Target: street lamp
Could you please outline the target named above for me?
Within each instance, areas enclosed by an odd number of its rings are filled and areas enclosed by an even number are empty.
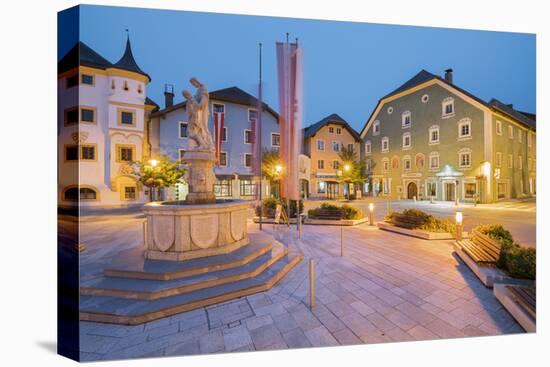
[[[159,161],[155,159],[151,159],[150,161],[149,159],[149,163],[153,168],[157,166],[159,162],[157,162]]]
[[[463,225],[463,215],[461,211],[457,211],[455,214],[456,232],[456,240],[460,240],[462,239]]]
[[[374,209],[374,205],[371,201],[371,203],[369,203],[369,225],[373,226],[374,224],[374,219],[373,215]]]

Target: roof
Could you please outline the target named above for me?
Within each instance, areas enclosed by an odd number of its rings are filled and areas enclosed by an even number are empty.
[[[361,132],[361,135],[372,118],[377,109],[381,104],[383,100],[420,85],[435,79],[450,86],[460,92],[468,96],[489,109],[498,111],[532,128],[536,128],[536,124],[534,120],[525,114],[520,113],[509,106],[502,103],[491,103],[497,100],[493,98],[489,103],[439,76],[422,69],[421,71],[396,89],[381,98],[367,120],[367,122]],[[506,107],[502,107],[503,104]]]
[[[140,69],[136,62],[131,49],[131,45],[129,36],[128,36],[124,53],[120,59],[113,65],[113,67],[137,73],[146,76],[150,81],[151,79],[149,75]]]
[[[532,114],[528,114],[535,118],[529,117],[527,113],[522,113],[514,109],[512,105],[506,104],[494,98],[489,101],[490,105],[496,110],[516,120],[518,120],[531,127],[534,129],[536,129],[536,116]]]
[[[125,52],[117,63],[113,64],[83,42],[81,40],[70,49],[67,53],[58,63],[58,73],[60,74],[79,66],[86,66],[104,70],[110,68],[115,68],[134,72],[146,76],[151,82],[151,77],[140,69],[135,60],[132,53],[130,41],[128,37],[126,45]]]
[[[209,95],[211,101],[228,102],[253,107],[257,107],[259,102],[257,98],[241,89],[238,87],[235,86],[226,88],[210,92]],[[186,101],[184,101],[173,105],[160,110],[156,112],[156,115],[162,115],[181,108],[185,108]],[[278,113],[267,104],[263,102],[262,104],[264,110],[270,113],[278,120]]]
[[[339,125],[347,129],[354,138],[358,141],[360,140],[360,136],[342,117],[335,113],[325,117],[319,121],[305,128],[304,129],[303,137],[306,138],[313,137],[321,128],[330,124],[334,124]]]
[[[145,101],[145,105],[147,105],[154,106],[157,111],[159,109],[159,105],[152,100],[151,98],[147,97],[146,97]]]

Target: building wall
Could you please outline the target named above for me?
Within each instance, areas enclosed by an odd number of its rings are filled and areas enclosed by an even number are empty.
[[[476,176],[480,174],[485,157],[484,142],[486,137],[485,130],[485,115],[484,111],[452,91],[437,84],[432,84],[384,103],[372,120],[380,122],[380,133],[376,135],[373,128],[374,122],[363,137],[363,151],[369,161],[370,173],[372,178],[368,187],[370,194],[387,196],[391,198],[407,197],[409,184],[416,185],[416,197],[420,199],[429,197],[428,183],[436,182],[436,199],[442,200],[446,199],[447,184],[459,183],[454,194],[462,200],[474,200],[467,195],[465,185],[474,183],[478,192]],[[459,124],[470,120],[471,137],[459,139]],[[442,103],[452,98],[454,102],[454,114],[443,116]],[[470,166],[459,167],[459,152],[471,152]],[[429,141],[430,128],[439,128],[439,143],[433,143]],[[410,127],[403,128],[402,123],[403,115],[406,111],[410,111],[411,121]],[[439,167],[430,168],[430,155],[439,155]],[[410,134],[411,148],[403,148],[403,134]],[[389,140],[389,152],[382,152],[382,140],[386,136]],[[408,158],[412,159],[410,169],[405,169],[403,161]],[[371,145],[371,153],[366,153],[366,145],[369,141]],[[389,161],[389,170],[384,169],[384,160]],[[392,165],[392,160],[397,160],[398,166]],[[378,182],[380,189],[372,191]],[[450,172],[444,178],[445,172]]]
[[[330,196],[327,190],[328,181],[333,185],[338,182],[338,171],[342,169],[342,160],[340,159],[339,152],[335,151],[332,146],[333,142],[338,142],[340,151],[342,147],[348,148],[348,144],[353,144],[353,148],[358,160],[360,157],[359,144],[350,132],[340,124],[327,124],[318,131],[314,136],[310,137],[305,140],[305,152],[309,153],[311,168],[311,178],[309,184],[309,193],[311,198],[325,198]],[[344,191],[342,185],[338,184],[337,192],[334,197],[343,197]],[[317,143],[319,140],[324,141],[324,150],[318,150]],[[318,162],[321,160],[324,162],[324,168],[319,168]],[[337,161],[339,165],[339,169],[334,168],[333,161]],[[331,127],[334,131],[331,133]],[[340,134],[337,133],[340,128]]]
[[[240,180],[247,180],[251,179],[256,182],[258,178],[253,178],[252,167],[245,167],[245,153],[252,154],[252,144],[245,143],[245,129],[251,129],[248,117],[248,112],[253,107],[232,103],[210,100],[209,132],[214,135],[214,128],[212,108],[213,104],[221,104],[225,106],[225,114],[224,125],[227,129],[227,139],[222,144],[222,151],[227,153],[227,166],[215,167],[215,174],[220,178],[233,178],[232,182],[231,197],[240,197]],[[152,137],[152,141],[158,141],[159,146],[158,153],[167,155],[174,160],[179,159],[180,150],[189,150],[189,138],[180,138],[180,122],[187,122],[187,114],[183,107],[169,112],[160,117],[156,117],[153,126],[159,126],[158,131],[159,138]],[[271,135],[279,133],[278,121],[271,113],[264,111],[262,115],[262,136],[261,140],[263,149],[272,149],[277,147],[272,146]],[[174,190],[167,190],[169,196],[175,196]],[[186,187],[180,187],[180,194],[186,192]],[[269,195],[269,191],[265,185],[264,195]]]

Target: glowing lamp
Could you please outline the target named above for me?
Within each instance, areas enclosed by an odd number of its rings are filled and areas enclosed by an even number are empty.
[[[457,211],[455,215],[455,221],[457,225],[461,225],[463,220],[463,216],[462,212],[458,211]]]
[[[152,167],[156,167],[157,166],[159,162],[157,160],[153,159],[149,161],[149,163]]]
[[[374,205],[373,203],[369,203],[369,211],[372,213],[374,210]]]

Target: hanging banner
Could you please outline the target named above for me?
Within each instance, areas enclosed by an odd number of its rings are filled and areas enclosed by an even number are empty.
[[[218,166],[220,163],[220,157],[222,142],[224,126],[224,113],[222,112],[214,112],[214,116],[215,148],[216,162]]]

